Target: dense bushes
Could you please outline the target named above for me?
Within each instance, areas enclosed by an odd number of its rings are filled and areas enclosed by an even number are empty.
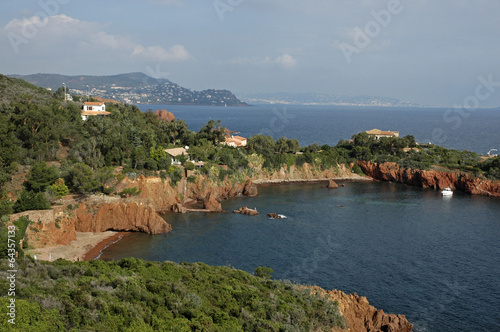
[[[30,259],[20,259],[19,273],[17,277],[18,291],[16,303],[19,303],[17,314],[24,321],[15,327],[18,331],[45,330],[150,331],[186,331],[199,330],[222,331],[286,331],[290,330],[311,331],[329,331],[332,327],[345,325],[335,303],[289,283],[269,280],[269,269],[261,268],[264,277],[255,277],[245,272],[224,267],[211,267],[201,263],[185,264],[148,262],[132,258],[114,262],[95,261],[72,263],[59,260],[53,263],[34,261]],[[6,295],[7,281],[4,275],[8,269],[4,259],[0,264],[0,291]],[[5,329],[8,323],[4,319],[0,324]],[[2,302],[2,315],[6,309]]]

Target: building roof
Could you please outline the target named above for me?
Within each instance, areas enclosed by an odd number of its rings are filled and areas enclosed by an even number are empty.
[[[104,102],[85,102],[84,105],[89,106],[101,106],[105,104]]]
[[[82,115],[86,116],[99,115],[108,115],[112,113],[105,111],[82,111],[81,114]]]
[[[170,155],[170,156],[175,157],[182,155],[182,154],[187,155],[188,155],[188,153],[186,149],[182,147],[178,147],[180,148],[165,149],[165,152]]]
[[[370,135],[389,135],[391,136],[400,132],[392,131],[382,131],[378,129],[373,129],[365,132]]]

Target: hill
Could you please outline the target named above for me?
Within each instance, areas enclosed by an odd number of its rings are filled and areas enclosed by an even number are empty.
[[[276,93],[258,93],[240,94],[240,98],[250,103],[279,104],[312,105],[328,105],[351,106],[364,106],[387,107],[422,107],[423,105],[408,102],[393,98],[374,96],[351,96],[330,94],[318,93],[293,93],[280,92]]]
[[[3,104],[29,99],[32,102],[37,104],[48,103],[54,100],[54,94],[46,89],[37,86],[20,79],[8,77],[0,74],[0,105]]]
[[[166,79],[156,79],[145,74],[136,72],[109,76],[89,76],[85,75],[69,76],[54,74],[13,75],[13,77],[20,78],[39,86],[55,90],[61,87],[65,83],[70,93],[82,95],[89,95],[97,97],[113,99],[128,103],[137,104],[189,104],[193,105],[234,106],[247,106],[228,90],[211,89],[200,91],[194,91],[180,86]]]
[[[94,261],[73,263],[61,260],[51,263],[27,259],[19,259],[19,270],[24,272],[16,275],[16,326],[3,319],[0,323],[0,330],[21,331],[221,331],[328,331],[335,327],[344,328],[346,324],[338,309],[338,304],[326,296],[313,294],[306,288],[301,288],[289,283],[271,280],[256,269],[256,277],[245,272],[226,267],[212,267],[201,263],[189,264],[163,263],[151,262],[130,258],[115,262]],[[9,288],[7,260],[0,260],[1,272],[0,289],[7,295]],[[9,299],[3,296],[0,301],[4,318],[7,313]]]

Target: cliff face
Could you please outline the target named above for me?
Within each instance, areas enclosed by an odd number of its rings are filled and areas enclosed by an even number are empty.
[[[279,170],[272,173],[268,173],[259,167],[254,170],[252,179],[255,183],[274,182],[310,181],[317,180],[328,180],[334,178],[355,178],[358,176],[352,173],[351,170],[344,165],[341,165],[323,170],[319,167],[314,167],[306,163],[300,167],[293,165],[290,167],[283,167]]]
[[[135,231],[153,234],[165,233],[171,230],[171,226],[162,219],[156,212],[153,205],[137,200],[138,201],[126,202],[106,203],[95,206],[90,202],[85,202],[78,207],[74,218],[75,230],[81,232],[101,232],[109,230],[120,231]]]
[[[485,180],[480,178],[474,177],[461,172],[448,171],[448,172],[432,170],[423,170],[405,169],[394,163],[388,163],[379,164],[363,161],[358,161],[358,164],[365,174],[377,180],[390,181],[427,188],[442,189],[448,187],[465,192],[465,193],[500,197],[500,181]]]
[[[380,332],[384,331],[397,332],[411,332],[414,326],[408,321],[404,315],[387,314],[382,310],[378,310],[374,307],[370,305],[366,297],[361,297],[356,294],[352,294],[348,295],[341,291],[337,290],[328,291],[316,286],[311,286],[312,291],[328,297],[332,300],[338,302],[339,311],[346,320],[349,326],[345,331],[354,332]]]
[[[182,193],[182,187],[181,183],[175,188],[171,187],[169,180],[163,180],[158,177],[146,177],[142,175],[135,180],[131,180],[126,178],[117,186],[117,190],[122,190],[126,188],[137,188],[140,192],[137,198],[145,200],[149,200],[156,211],[170,210],[172,206],[181,202],[180,196]]]

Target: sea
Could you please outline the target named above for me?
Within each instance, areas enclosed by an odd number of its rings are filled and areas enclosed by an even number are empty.
[[[201,262],[212,265],[229,266],[252,273],[257,266],[268,266],[274,270],[273,278],[365,295],[371,304],[387,313],[404,314],[415,326],[415,331],[500,331],[500,198],[473,196],[457,192],[451,197],[443,197],[439,191],[385,182],[342,182],[346,186],[330,191],[320,183],[259,186],[259,196],[254,198],[233,198],[222,203],[224,209],[230,211],[246,206],[257,209],[261,214],[252,217],[236,214],[169,214],[164,217],[174,230],[166,234],[152,235],[137,233],[123,239],[103,252],[101,259],[108,260],[136,257],[154,261]],[[247,137],[260,133],[276,137],[297,138],[302,146],[314,143],[336,145],[339,140],[346,140],[356,133],[374,128],[399,131],[401,136],[414,135],[418,142],[431,142],[449,148],[473,151],[484,154],[495,148],[500,149],[500,110],[476,110],[460,123],[452,119],[448,109],[414,109],[306,106],[203,107],[181,106],[140,106],[141,110],[167,109],[186,122],[192,130],[198,130],[209,120],[221,120],[222,125]],[[287,217],[279,220],[268,219],[267,213],[278,213]]]

